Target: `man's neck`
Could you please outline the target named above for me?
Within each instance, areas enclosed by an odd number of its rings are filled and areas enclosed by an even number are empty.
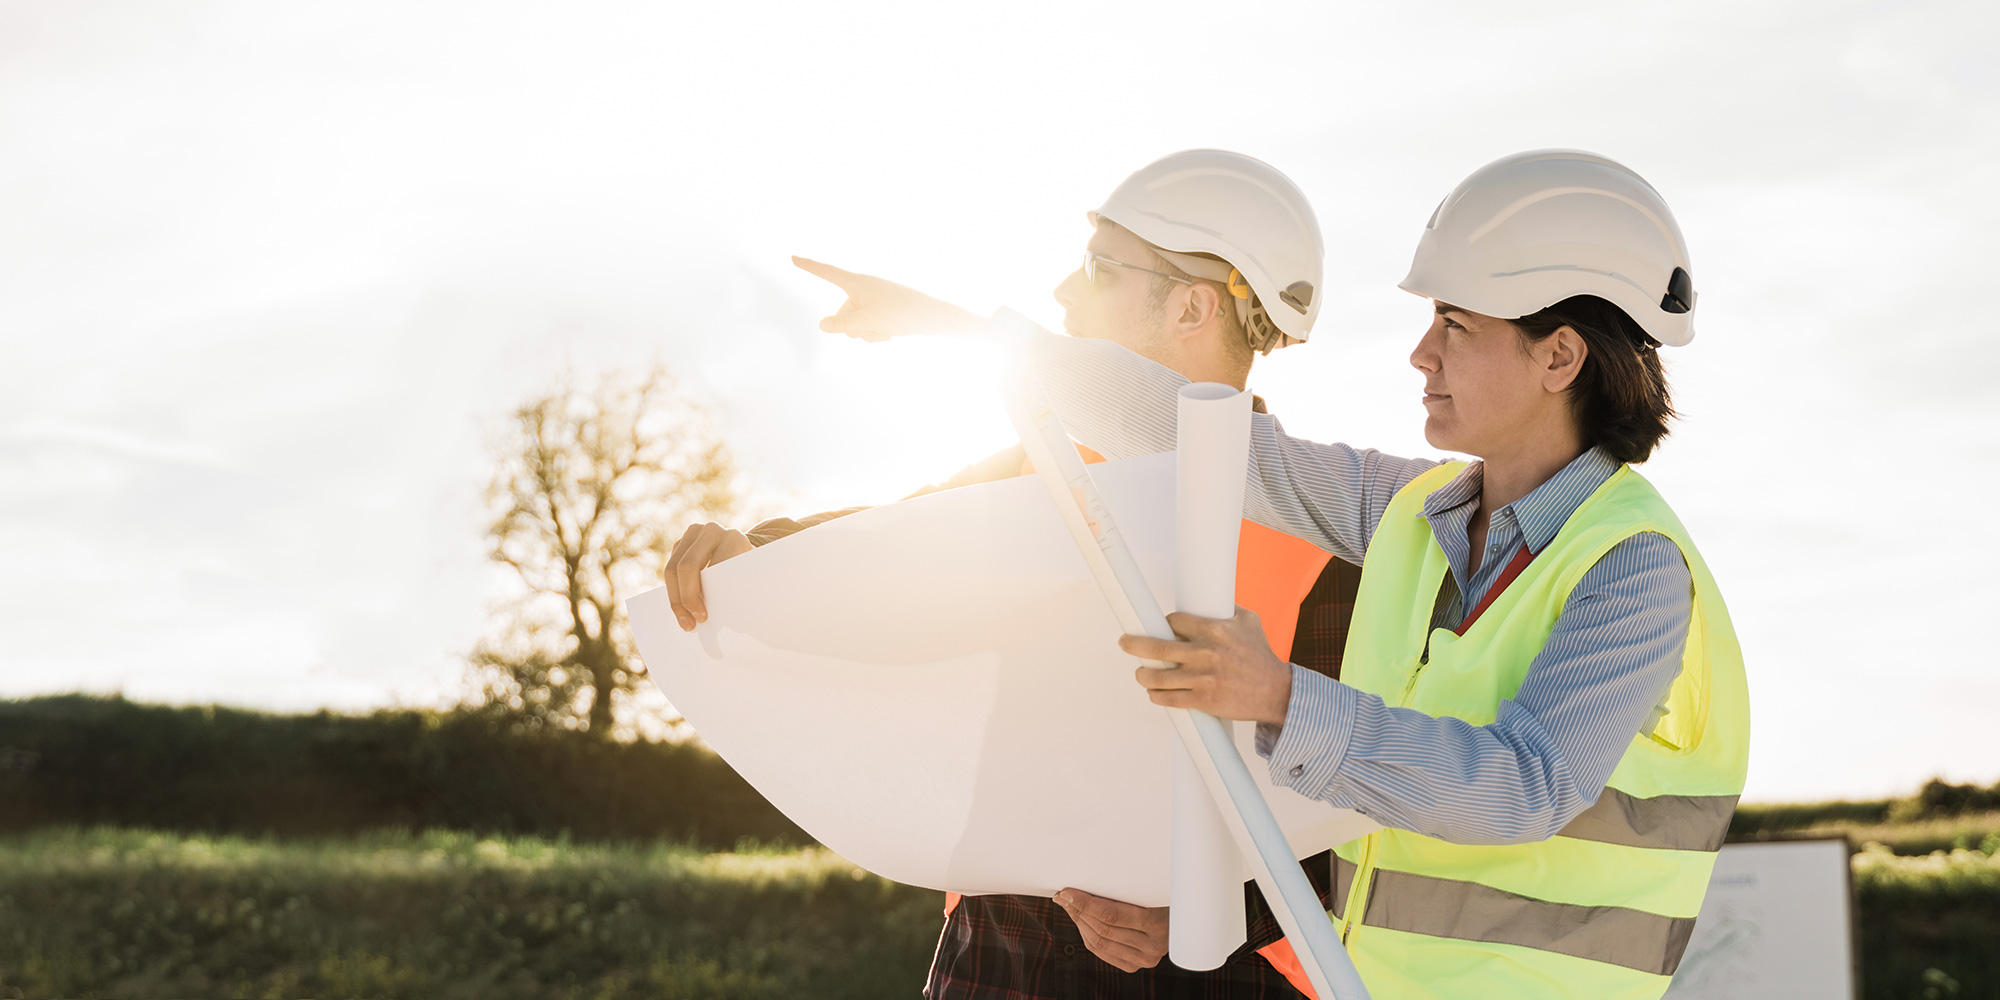
[[[1247,379],[1254,356],[1238,361],[1225,357],[1202,357],[1182,355],[1164,363],[1192,382],[1207,382],[1225,384],[1242,391],[1247,385]]]

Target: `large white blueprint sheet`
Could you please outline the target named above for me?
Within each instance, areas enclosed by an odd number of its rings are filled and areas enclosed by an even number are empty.
[[[858,865],[897,881],[960,892],[1050,894],[1066,885],[1144,906],[1169,902],[1170,763],[1179,748],[1164,716],[1131,677],[1135,662],[1115,647],[1119,629],[1041,484],[1029,477],[945,492],[845,516],[711,567],[703,574],[710,619],[691,633],[680,632],[661,589],[629,601],[631,621],[652,678],[701,735],[754,786],[808,832]],[[1093,466],[1094,477],[1162,606],[1173,607],[1175,463],[1169,453]],[[1269,786],[1265,791],[1298,858],[1375,829],[1365,818]],[[1247,723],[1237,725],[1238,745],[1259,773]]]

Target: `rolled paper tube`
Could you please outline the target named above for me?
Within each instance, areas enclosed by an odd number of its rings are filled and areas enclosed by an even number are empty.
[[[1250,393],[1219,383],[1193,383],[1179,390],[1176,468],[1176,557],[1175,602],[1177,610],[1209,618],[1226,618],[1234,615],[1237,553],[1248,456]],[[1169,951],[1173,964],[1192,971],[1220,967],[1245,941],[1244,866],[1231,834],[1185,746],[1173,749]]]
[[[1167,715],[1279,923],[1319,1000],[1368,1000],[1369,995],[1276,820],[1237,749],[1227,723],[1205,713],[1169,708]],[[1121,628],[1130,634],[1172,639],[1174,635],[1051,404],[1037,394],[1031,378],[1024,373],[1007,397],[1008,409],[1028,455]],[[1015,318],[999,316],[1003,327]]]

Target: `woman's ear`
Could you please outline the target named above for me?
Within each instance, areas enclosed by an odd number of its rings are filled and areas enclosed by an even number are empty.
[[[1537,359],[1541,366],[1544,389],[1551,393],[1563,393],[1575,382],[1588,355],[1588,344],[1571,326],[1563,325],[1537,344]]]

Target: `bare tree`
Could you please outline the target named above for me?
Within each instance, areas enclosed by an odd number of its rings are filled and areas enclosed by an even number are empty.
[[[478,700],[526,727],[581,729],[609,736],[616,708],[630,708],[643,672],[623,612],[624,599],[658,584],[673,539],[692,521],[724,518],[739,502],[729,455],[706,412],[680,395],[670,374],[658,367],[640,377],[610,373],[584,382],[567,372],[552,391],[517,408],[497,448],[499,465],[488,487],[490,557],[512,569],[527,590],[469,657]]]

